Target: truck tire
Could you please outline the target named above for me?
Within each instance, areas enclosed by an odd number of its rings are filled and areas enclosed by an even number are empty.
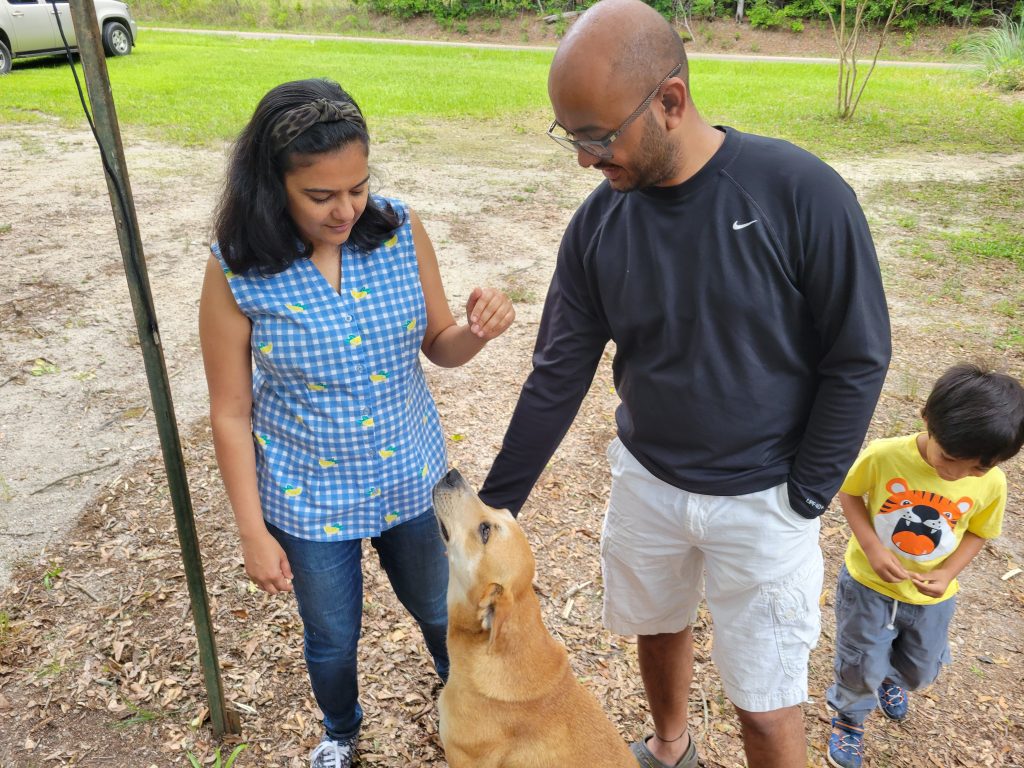
[[[108,55],[113,56],[122,56],[130,54],[132,50],[132,42],[130,34],[127,28],[119,22],[113,21],[108,23],[104,26],[103,33],[103,39],[104,47]]]

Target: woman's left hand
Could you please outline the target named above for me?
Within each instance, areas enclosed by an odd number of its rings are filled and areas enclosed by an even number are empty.
[[[515,311],[511,301],[505,293],[497,289],[475,287],[466,304],[467,319],[472,333],[483,340],[488,341],[498,336],[510,327],[515,317]]]

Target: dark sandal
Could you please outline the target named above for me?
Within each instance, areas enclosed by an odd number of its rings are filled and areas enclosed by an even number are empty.
[[[646,743],[648,739],[653,737],[653,734],[629,745],[630,749],[637,760],[641,768],[696,768],[700,765],[695,745],[691,736],[686,750],[680,759],[673,765],[664,764],[654,756],[648,748]]]

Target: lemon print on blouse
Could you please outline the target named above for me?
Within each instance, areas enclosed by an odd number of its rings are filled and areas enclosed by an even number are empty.
[[[265,355],[270,355],[272,351],[273,347],[273,342],[268,342],[259,345],[259,351]]]
[[[370,378],[371,382],[376,383],[380,383],[386,381],[389,377],[389,372],[381,370],[370,374]]]
[[[325,391],[327,388],[326,384],[320,383],[311,382],[307,384],[307,388],[311,391],[317,392],[321,391]]]
[[[320,458],[319,461],[319,465],[323,468],[327,468],[331,467],[336,466],[337,462],[336,460],[325,458]]]
[[[389,446],[378,451],[381,458],[386,459],[390,458],[395,455],[396,452],[394,446]]]
[[[421,477],[422,478],[426,478],[426,477],[428,473],[428,465],[429,464],[425,463],[422,468],[420,473]]]
[[[349,292],[353,299],[360,300],[367,297],[371,294],[370,290],[365,286],[361,288],[357,289],[353,289]]]
[[[354,347],[362,344],[362,340],[361,336],[357,334],[347,336],[346,340],[349,345]]]
[[[372,416],[367,416],[361,417],[358,421],[361,426],[368,428],[374,426],[374,420]]]
[[[255,438],[257,443],[262,447],[266,447],[269,442],[268,436],[261,434],[255,434]]]
[[[293,303],[286,303],[286,308],[293,312],[305,312],[305,308],[303,303],[298,302]]]
[[[405,328],[407,331],[411,331],[415,330],[417,323],[416,318],[410,320],[405,324]]]
[[[384,243],[386,247],[391,248],[398,244],[398,238],[397,234],[392,236],[392,237]]]
[[[392,523],[398,519],[398,513],[390,513],[385,516],[385,521],[388,523]]]
[[[380,488],[375,487],[371,487],[367,493],[367,498],[376,498],[380,496],[382,492]]]
[[[297,497],[302,494],[303,490],[301,486],[296,487],[291,485],[286,485],[282,487],[285,496],[290,497]]]
[[[236,277],[236,273],[233,272],[229,266],[223,269],[224,276],[229,280]]]
[[[326,534],[331,535],[336,534],[341,532],[341,527],[333,525],[328,523],[323,526],[323,529]]]

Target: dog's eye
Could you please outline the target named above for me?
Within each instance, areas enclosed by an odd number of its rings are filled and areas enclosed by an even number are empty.
[[[481,539],[484,544],[487,544],[491,531],[491,524],[487,522],[480,523],[479,530]]]

